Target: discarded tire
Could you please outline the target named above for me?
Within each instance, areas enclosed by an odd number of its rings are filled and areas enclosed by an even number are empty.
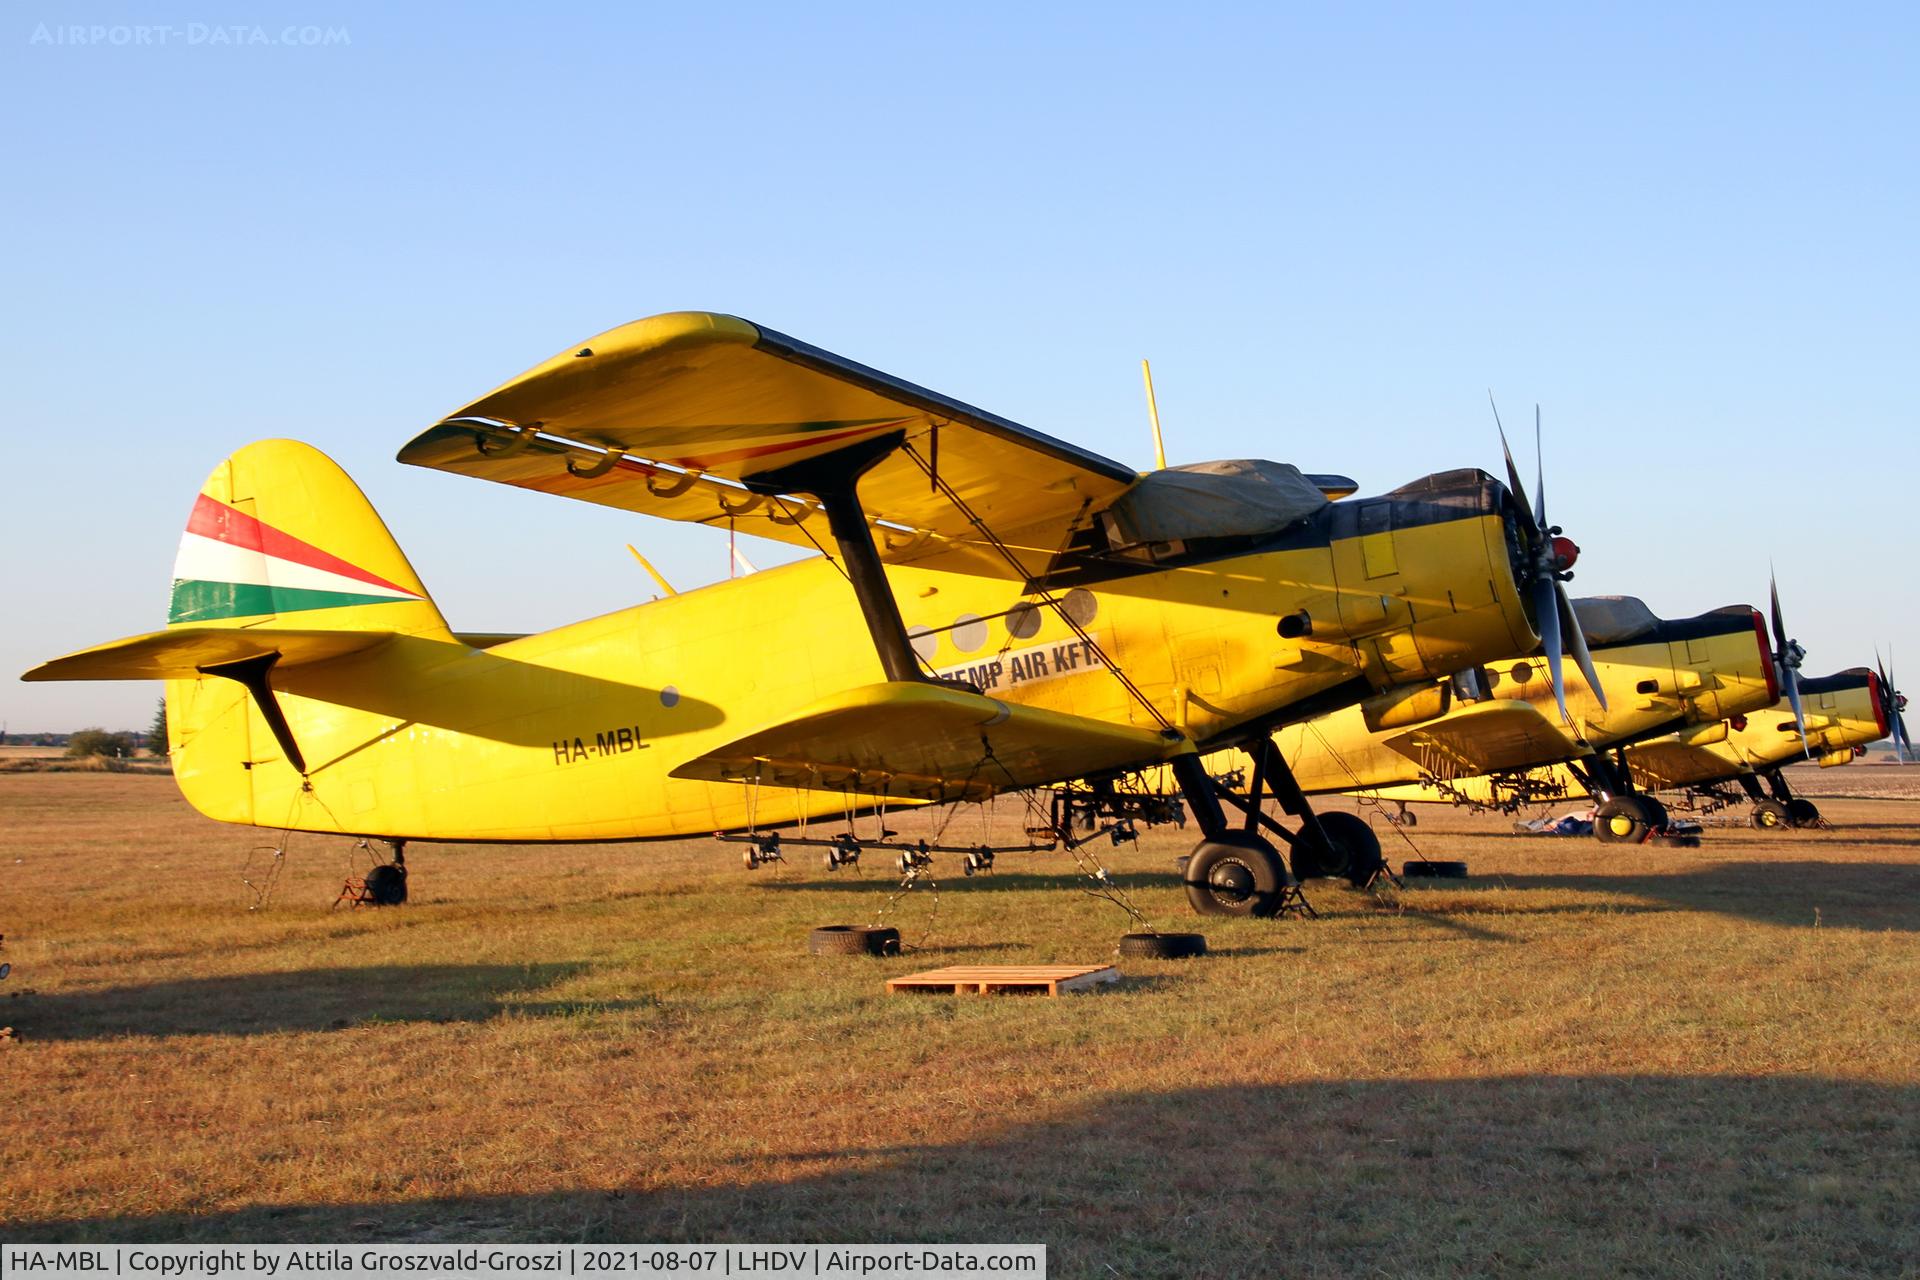
[[[407,900],[407,873],[404,867],[389,863],[375,866],[367,873],[364,882],[367,899],[377,906],[401,905]]]
[[[1403,864],[1403,875],[1407,877],[1461,879],[1468,878],[1468,867],[1464,861],[1431,860],[1409,860]]]
[[[809,934],[808,949],[812,955],[898,955],[901,948],[899,931],[895,928],[839,925],[816,928]]]
[[[1185,958],[1204,955],[1207,949],[1204,935],[1193,933],[1132,933],[1121,936],[1117,952],[1124,957],[1167,959]]]

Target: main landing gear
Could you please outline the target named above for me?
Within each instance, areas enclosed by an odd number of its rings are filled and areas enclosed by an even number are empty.
[[[1641,844],[1665,835],[1670,820],[1664,805],[1654,797],[1636,792],[1624,760],[1611,759],[1603,753],[1597,753],[1583,762],[1570,762],[1569,766],[1579,774],[1590,795],[1595,796],[1594,836],[1603,842]]]
[[[1344,813],[1315,815],[1278,749],[1268,738],[1249,751],[1255,760],[1251,782],[1245,799],[1220,786],[1208,776],[1196,754],[1175,758],[1173,774],[1204,836],[1186,863],[1184,878],[1190,904],[1198,914],[1267,917],[1294,913],[1315,914],[1300,892],[1300,880],[1317,877],[1343,877],[1362,888],[1386,869],[1377,838],[1363,819]],[[1268,789],[1299,825],[1290,831],[1262,811],[1263,792]],[[1230,825],[1221,800],[1239,809],[1245,818],[1238,830]],[[1291,869],[1265,833],[1271,833],[1290,847]]]
[[[1761,775],[1742,775],[1739,780],[1750,799],[1754,802],[1751,817],[1752,827],[1762,830],[1774,830],[1784,828],[1812,828],[1820,823],[1820,811],[1811,801],[1793,794],[1780,770],[1772,769]],[[1770,797],[1761,788],[1761,777],[1765,778]]]

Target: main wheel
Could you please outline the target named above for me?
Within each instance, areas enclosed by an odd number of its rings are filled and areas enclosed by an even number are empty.
[[[1378,838],[1367,822],[1354,814],[1339,811],[1318,815],[1321,827],[1338,852],[1335,860],[1345,864],[1342,873],[1356,887],[1365,887],[1385,866]]]
[[[1594,823],[1594,835],[1603,842],[1637,844],[1643,842],[1654,828],[1665,820],[1664,808],[1645,797],[1629,795],[1605,801],[1596,808]]]
[[[1795,827],[1813,827],[1819,823],[1820,813],[1815,803],[1800,797],[1793,797],[1786,802],[1787,816],[1791,825]]]
[[[1187,861],[1184,876],[1189,901],[1197,914],[1247,917],[1272,915],[1277,911],[1285,881],[1278,854],[1261,838],[1242,832],[1227,832],[1215,839],[1202,841]]]
[[[1751,816],[1751,824],[1755,829],[1770,830],[1791,826],[1789,806],[1771,798],[1755,802]]]

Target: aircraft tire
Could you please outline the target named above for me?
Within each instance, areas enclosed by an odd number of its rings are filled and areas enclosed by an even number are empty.
[[[1331,815],[1319,815],[1322,828],[1327,834],[1330,848],[1321,848],[1305,836],[1304,829],[1296,833],[1296,839],[1290,850],[1290,863],[1295,879],[1299,881],[1322,878],[1343,878],[1349,875],[1351,851],[1346,843],[1336,835],[1338,824],[1328,823]]]
[[[1655,817],[1664,820],[1664,808],[1644,797],[1631,795],[1617,797],[1599,804],[1595,812],[1594,836],[1603,842],[1641,844],[1656,826]]]
[[[1149,932],[1124,934],[1118,943],[1118,954],[1123,957],[1166,959],[1178,959],[1205,955],[1207,947],[1204,935],[1196,933],[1169,933]]]
[[[1190,857],[1183,873],[1189,902],[1197,914],[1241,917],[1272,916],[1279,908],[1285,880],[1278,854],[1261,838],[1243,832],[1227,832],[1214,839],[1201,841]]]
[[[837,925],[817,928],[810,933],[808,940],[808,953],[818,956],[849,955],[898,955],[901,949],[900,935],[897,929],[890,927],[877,927]]]
[[[1410,878],[1431,878],[1468,879],[1468,865],[1465,861],[1414,859],[1403,863],[1403,875]]]
[[[1750,821],[1754,829],[1771,830],[1792,826],[1788,806],[1779,801],[1770,799],[1763,799],[1754,803]]]
[[[1639,802],[1651,829],[1656,832],[1663,831],[1669,824],[1669,815],[1663,803],[1649,795],[1637,795],[1632,798]]]
[[[389,863],[377,865],[368,872],[364,881],[367,897],[374,905],[381,906],[400,905],[406,902],[408,894],[407,873],[404,867]]]
[[[1367,822],[1355,814],[1337,811],[1319,815],[1320,824],[1331,842],[1344,853],[1344,876],[1356,887],[1364,887],[1386,866],[1378,837]]]
[[[1801,797],[1794,797],[1786,802],[1788,822],[1797,829],[1816,826],[1820,819],[1820,811],[1814,803]]]

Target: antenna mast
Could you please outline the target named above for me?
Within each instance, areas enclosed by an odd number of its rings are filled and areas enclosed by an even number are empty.
[[[1143,358],[1142,369],[1153,437],[1156,469],[1166,469],[1166,461],[1160,421],[1158,415],[1149,362]]]

